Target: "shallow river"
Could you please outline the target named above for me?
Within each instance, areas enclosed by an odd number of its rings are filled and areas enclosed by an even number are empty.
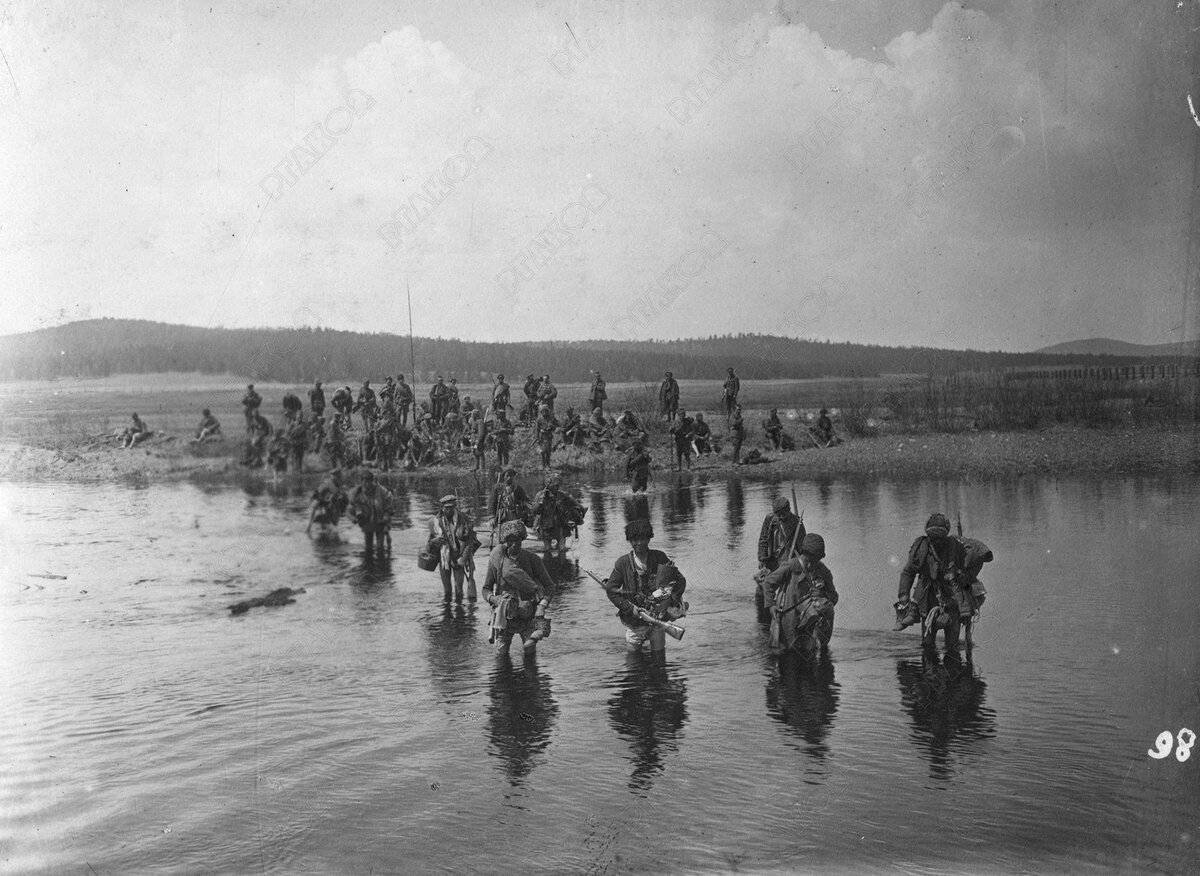
[[[552,611],[554,629],[535,660],[497,658],[486,641],[487,606],[445,610],[437,575],[416,568],[422,525],[446,483],[400,488],[392,562],[365,562],[360,535],[343,524],[341,542],[305,537],[307,487],[0,485],[2,708],[0,725],[0,871],[23,873],[564,873],[782,871],[861,872],[1196,872],[1200,862],[1200,756],[1150,758],[1158,734],[1200,729],[1199,480],[796,485],[808,527],[824,535],[841,600],[828,660],[805,665],[770,658],[750,600],[759,525],[784,485],[659,477],[648,499],[634,500],[618,485],[580,485],[590,511],[569,557],[547,563],[561,590]],[[997,559],[981,575],[990,593],[971,653],[960,667],[922,658],[916,630],[891,633],[898,565],[929,513],[940,508],[993,548]],[[689,577],[687,635],[660,661],[627,657],[616,611],[582,569],[605,575],[624,551],[623,525],[640,503],[655,524],[656,540]],[[227,604],[283,586],[306,588],[294,604],[231,616]]]

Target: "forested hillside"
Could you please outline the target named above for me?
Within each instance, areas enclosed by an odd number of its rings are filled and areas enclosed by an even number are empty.
[[[827,376],[873,376],[890,373],[933,373],[1064,364],[1069,358],[1049,353],[1013,353],[901,348],[825,342],[760,335],[727,335],[675,341],[612,341],[487,343],[417,337],[414,342],[416,369],[422,382],[436,372],[473,381],[500,371],[517,380],[531,372],[550,373],[556,382],[584,381],[597,369],[610,381],[658,380],[667,369],[681,379],[721,379],[731,365],[743,379],[808,378]],[[100,319],[77,322],[27,333],[0,337],[0,379],[7,380],[175,371],[238,374],[262,381],[308,381],[316,378],[353,379],[411,372],[409,340],[403,336],[318,329],[210,329],[135,320]],[[1143,358],[1075,354],[1068,361],[1084,366],[1148,361]]]

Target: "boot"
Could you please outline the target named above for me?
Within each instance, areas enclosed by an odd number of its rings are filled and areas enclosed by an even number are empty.
[[[915,602],[910,601],[903,605],[897,604],[896,608],[897,618],[893,630],[898,631],[902,630],[909,626],[916,624],[920,622],[919,612]]]

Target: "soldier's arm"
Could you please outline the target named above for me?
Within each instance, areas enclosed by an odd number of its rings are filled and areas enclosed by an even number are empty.
[[[605,589],[609,599],[622,613],[635,614],[638,607],[625,595],[624,590],[625,581],[619,564],[616,564],[605,585]]]
[[[920,560],[922,537],[917,538],[910,549],[908,559],[900,574],[898,590],[898,597],[902,599],[906,598],[914,580],[920,570]]]
[[[781,564],[778,568],[767,575],[762,582],[762,586],[765,606],[769,606],[775,604],[776,593],[787,581],[796,567],[796,560],[790,560]]]
[[[547,604],[554,600],[556,593],[556,586],[553,580],[550,576],[542,560],[534,554],[526,554],[531,561],[533,576],[542,586],[544,591],[542,598]]]
[[[824,594],[832,604],[836,605],[840,597],[834,585],[832,572],[827,567],[823,567],[824,571],[823,580],[824,578]]]
[[[765,564],[770,557],[769,546],[769,540],[771,520],[769,516],[764,521],[761,528],[758,543],[758,561],[760,565]]]

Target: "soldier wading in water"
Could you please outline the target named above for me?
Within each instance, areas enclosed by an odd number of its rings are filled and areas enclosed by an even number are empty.
[[[490,553],[482,597],[494,608],[489,641],[495,644],[499,653],[507,655],[514,636],[520,636],[526,654],[534,654],[538,641],[550,635],[550,621],[544,614],[555,593],[556,587],[540,558],[521,547],[527,533],[522,521],[510,520],[500,527],[500,544]]]
[[[630,521],[625,528],[625,535],[632,548],[629,553],[617,559],[611,574],[603,583],[609,599],[618,608],[618,616],[626,628],[625,634],[626,642],[631,649],[639,649],[647,642],[652,652],[665,650],[666,630],[652,621],[673,621],[686,615],[687,604],[682,599],[686,584],[686,578],[662,551],[648,549],[654,533],[651,522],[643,518]]]

